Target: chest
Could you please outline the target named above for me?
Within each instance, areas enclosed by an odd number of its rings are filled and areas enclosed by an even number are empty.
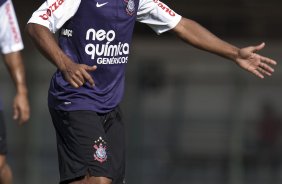
[[[135,20],[135,19],[137,12],[139,1],[140,0],[82,0],[79,8],[75,16],[75,17],[79,18],[83,18],[83,20],[99,22],[104,23],[102,22],[107,23],[107,21],[124,21]]]

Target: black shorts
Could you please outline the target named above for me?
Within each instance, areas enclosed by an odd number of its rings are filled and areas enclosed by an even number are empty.
[[[119,108],[117,108],[111,112],[103,114],[92,111],[62,111],[49,108],[54,126],[56,131],[58,156],[60,175],[60,184],[66,184],[81,178],[88,174],[91,176],[102,177],[106,177],[113,180],[112,184],[123,184],[125,175],[125,142],[124,125],[122,121],[121,113]]]
[[[7,153],[7,149],[6,134],[6,129],[4,120],[3,116],[3,112],[1,111],[0,111],[0,154],[2,155],[6,155]]]

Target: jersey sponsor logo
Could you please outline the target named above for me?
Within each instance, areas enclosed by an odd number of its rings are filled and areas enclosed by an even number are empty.
[[[111,43],[115,40],[116,36],[116,32],[112,30],[106,31],[102,29],[98,30],[91,28],[87,30],[86,35],[86,41],[91,42],[93,43],[90,43],[86,44],[85,49],[85,53],[90,56],[91,60],[95,60],[96,58],[97,64],[122,64],[127,63],[128,59],[129,49],[129,43],[125,43],[119,42],[115,44]]]
[[[96,5],[97,8],[99,8],[106,5],[107,4],[109,3],[107,2],[100,4],[97,2]]]
[[[62,37],[63,36],[72,37],[73,33],[73,30],[67,29],[62,29],[61,32]]]
[[[135,12],[135,4],[134,0],[124,0],[127,5],[126,6],[126,11],[128,15],[132,16]]]
[[[99,139],[95,141],[95,145],[94,143],[93,147],[95,150],[94,156],[93,154],[94,160],[95,160],[101,163],[105,162],[107,159],[106,143],[102,138],[103,137],[99,137]]]
[[[8,17],[8,21],[11,28],[11,32],[14,40],[16,44],[17,43],[21,42],[21,37],[19,31],[18,33],[17,25],[14,18],[14,15],[11,8],[13,7],[11,5],[9,1],[5,6],[6,13]]]
[[[167,6],[158,0],[153,0],[157,5],[159,7],[171,16],[175,16],[176,15],[174,11],[172,10]]]
[[[66,0],[57,0],[50,6],[49,7],[44,14],[38,16],[40,17],[44,20],[47,20],[50,16],[51,18],[52,13],[56,11],[64,2]]]

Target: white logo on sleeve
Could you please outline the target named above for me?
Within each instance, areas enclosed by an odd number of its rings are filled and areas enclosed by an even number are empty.
[[[97,2],[96,5],[97,8],[99,8],[109,3],[107,2],[100,4]]]
[[[73,31],[69,29],[62,29],[61,31],[61,35],[69,37],[72,37],[73,33]]]

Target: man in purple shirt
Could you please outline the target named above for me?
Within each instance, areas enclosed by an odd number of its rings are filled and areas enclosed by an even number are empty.
[[[125,67],[129,57],[131,40],[135,22],[139,21],[148,25],[158,34],[168,31],[175,33],[182,40],[198,48],[221,56],[231,60],[237,65],[261,78],[265,75],[270,76],[274,70],[270,65],[276,65],[275,61],[254,53],[264,47],[264,43],[259,45],[240,49],[223,41],[195,22],[180,16],[159,0],[117,0],[113,1],[101,0],[47,0],[33,14],[27,25],[27,31],[41,52],[58,68],[52,78],[49,90],[48,103],[52,119],[56,130],[61,182],[74,184],[78,183],[101,184],[121,184],[125,182],[124,177],[125,159],[124,152],[124,131],[121,114],[118,106],[122,98],[124,90]],[[52,33],[59,31],[59,39],[57,44]]]

